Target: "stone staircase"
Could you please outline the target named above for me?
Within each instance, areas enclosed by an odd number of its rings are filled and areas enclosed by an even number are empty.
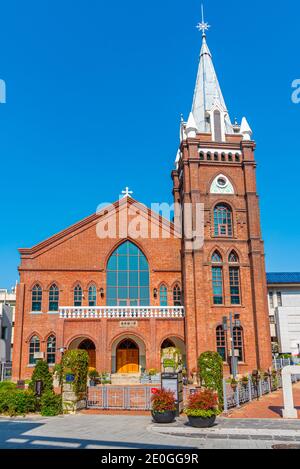
[[[121,386],[128,385],[139,385],[140,383],[140,374],[127,374],[117,373],[111,375],[111,384],[114,385],[123,385]]]

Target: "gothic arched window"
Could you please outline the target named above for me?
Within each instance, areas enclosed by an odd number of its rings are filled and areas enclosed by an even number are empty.
[[[146,257],[138,247],[130,241],[127,241],[122,244],[114,251],[109,260],[107,266],[107,301],[109,306],[149,306],[150,302],[149,273],[149,266]]]
[[[229,270],[230,292],[231,304],[233,305],[237,305],[241,304],[241,296],[240,273],[240,269],[238,265],[239,263],[239,258],[236,252],[232,251],[229,256],[229,264],[230,262]],[[235,264],[234,266],[231,264]]]
[[[238,361],[240,362],[244,362],[244,347],[243,328],[241,327],[234,327],[233,332],[234,349],[239,351]]]
[[[91,284],[88,290],[88,302],[90,307],[95,306],[96,306],[97,296],[96,286]]]
[[[40,341],[39,337],[35,336],[33,336],[30,341],[29,344],[29,364],[31,365],[35,365],[36,363],[35,353],[41,352],[40,351]]]
[[[217,327],[216,332],[216,337],[217,351],[221,357],[222,357],[224,362],[227,360],[227,352],[226,335],[223,326],[221,326],[221,325]]]
[[[59,289],[56,284],[52,284],[49,290],[49,311],[52,312],[58,311],[59,307]]]
[[[82,287],[78,284],[77,284],[74,289],[74,306],[77,307],[81,307],[82,305],[82,300],[83,296]]]
[[[217,250],[213,253],[212,258],[212,263],[222,263],[222,257],[220,253]]]
[[[231,208],[224,204],[220,204],[215,207],[214,212],[214,232],[215,236],[223,236],[232,237],[233,233],[233,229],[232,212]]]
[[[173,300],[174,306],[181,306],[182,304],[182,298],[181,289],[179,284],[176,284],[173,289]]]
[[[160,286],[159,294],[160,298],[160,306],[168,306],[168,291],[166,285],[164,285],[164,284]]]
[[[239,258],[236,252],[233,249],[230,254],[228,259],[229,263],[236,264],[240,263],[239,262]]]
[[[42,289],[40,285],[38,284],[37,284],[33,287],[32,292],[32,311],[35,312],[41,312],[42,308]]]
[[[213,304],[216,305],[221,305],[224,303],[223,292],[223,268],[220,266],[213,266],[212,269],[212,280],[213,300]]]
[[[48,337],[47,342],[47,363],[50,364],[55,364],[56,358],[56,337],[53,335],[52,335]]]

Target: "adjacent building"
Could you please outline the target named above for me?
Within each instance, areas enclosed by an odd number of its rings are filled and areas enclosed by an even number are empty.
[[[0,340],[0,363],[6,363],[11,361],[13,344],[13,330],[15,314],[16,296],[16,289],[12,288],[11,290],[4,289],[0,289],[0,329],[1,333]]]
[[[268,293],[269,311],[271,327],[271,334],[273,349],[274,352],[287,353],[295,355],[300,355],[300,273],[271,273],[267,275]]]
[[[161,349],[174,345],[180,349],[189,372],[196,367],[199,355],[208,350],[218,351],[224,357],[225,373],[230,371],[230,340],[233,339],[241,373],[270,367],[272,360],[264,253],[260,224],[260,216],[256,180],[255,143],[252,139],[252,131],[244,117],[240,125],[231,121],[203,30],[201,54],[191,113],[187,121],[180,124],[180,143],[172,175],[174,202],[176,206],[174,223],[134,200],[127,188],[123,198],[32,248],[20,249],[20,282],[18,286],[13,364],[13,379],[30,377],[37,358],[43,355],[50,365],[59,361],[64,350],[77,348],[88,350],[91,366],[118,375],[137,375],[147,368],[161,369]],[[224,320],[232,311],[237,319],[232,339],[224,326]]]

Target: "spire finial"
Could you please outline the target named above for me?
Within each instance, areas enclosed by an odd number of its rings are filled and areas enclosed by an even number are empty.
[[[201,7],[202,17],[202,22],[200,23],[196,26],[199,31],[202,31],[202,37],[206,37],[206,32],[210,27],[210,26],[206,21],[205,23],[204,14],[204,8],[202,3]]]

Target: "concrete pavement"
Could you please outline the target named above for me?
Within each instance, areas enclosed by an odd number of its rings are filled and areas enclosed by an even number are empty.
[[[159,427],[159,432],[149,417],[141,416],[120,416],[79,414],[52,418],[18,418],[12,419],[0,418],[0,448],[39,449],[43,448],[74,449],[152,449],[156,450],[165,449],[169,450],[184,449],[269,449],[275,444],[300,442],[294,433],[300,431],[299,422],[288,422],[283,429],[293,433],[282,433],[281,428],[266,428],[272,426],[269,422],[264,430],[277,431],[277,439],[275,433],[271,435],[257,433],[255,437],[245,439],[246,426],[245,421],[239,422],[227,419],[220,423],[218,427],[222,434],[215,433],[208,436],[193,434],[184,426],[184,422],[180,421],[174,425],[170,435],[167,431],[167,427]],[[258,430],[261,426],[261,421],[257,421],[253,428]],[[229,422],[236,422],[239,426],[233,427]]]

